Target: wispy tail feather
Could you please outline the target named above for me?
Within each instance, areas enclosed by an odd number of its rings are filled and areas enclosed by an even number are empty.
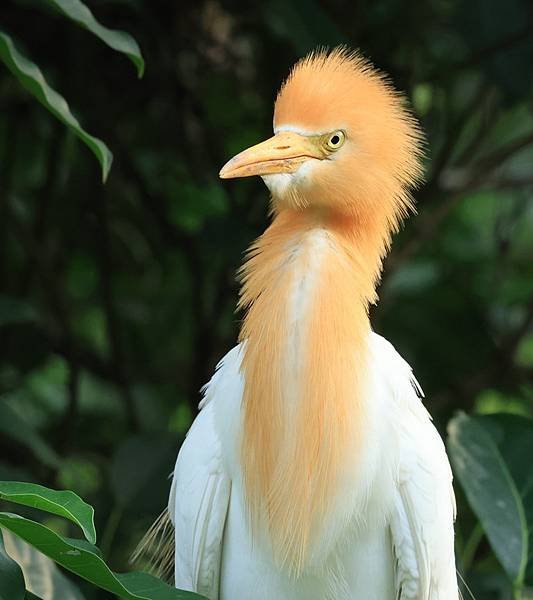
[[[174,529],[168,509],[165,509],[151,526],[145,534],[130,557],[130,563],[136,563],[146,570],[159,578],[169,582],[173,579],[175,553],[174,542]]]

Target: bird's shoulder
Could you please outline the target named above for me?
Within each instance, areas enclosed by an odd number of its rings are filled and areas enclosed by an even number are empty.
[[[400,441],[400,460],[402,469],[407,477],[418,471],[428,469],[435,473],[442,475],[445,481],[451,481],[451,472],[443,441],[422,401],[424,397],[421,387],[416,379],[410,366],[395,349],[393,345],[380,335],[372,333],[370,345],[377,377],[381,378],[386,388],[392,416]]]
[[[385,382],[389,390],[394,390],[397,399],[409,402],[413,397],[412,393],[397,394],[398,390],[414,392],[415,406],[421,405],[419,399],[423,397],[423,392],[412,371],[410,366],[388,340],[375,332],[371,332],[368,339],[368,345],[371,357],[372,371]],[[242,342],[231,349],[219,362],[211,379],[202,389],[203,396],[198,408],[202,409],[212,402],[218,403],[223,395],[241,399],[244,382],[241,366],[245,342]]]
[[[379,396],[380,409],[389,410],[391,419],[395,419],[395,415],[403,415],[407,418],[415,418],[421,424],[431,424],[431,419],[422,402],[424,395],[421,387],[414,375],[411,367],[389,341],[380,335],[371,332],[368,339],[368,346],[370,354],[370,368],[368,373],[373,385],[371,396]],[[244,376],[241,366],[246,341],[242,342],[231,349],[219,362],[211,379],[202,389],[203,397],[199,405],[202,412],[210,405],[215,415],[216,427],[225,429],[226,420],[236,424],[239,419],[234,419],[240,412],[244,386]]]
[[[387,339],[372,331],[369,337],[369,347],[372,364],[377,376],[383,381],[393,400],[408,406],[414,411],[419,413],[419,417],[430,418],[421,401],[424,397],[423,390],[416,378],[410,365]]]
[[[386,393],[393,416],[399,451],[397,491],[391,523],[394,551],[397,562],[397,589],[402,600],[437,598],[457,599],[457,587],[453,554],[453,523],[455,516],[455,502],[452,484],[452,475],[444,444],[427,411],[422,403],[423,394],[410,366],[387,340],[376,334],[372,334],[370,345],[376,371],[387,389]]]
[[[199,409],[201,410],[214,401],[218,401],[219,398],[225,396],[240,398],[242,394],[243,386],[243,378],[241,372],[241,367],[243,348],[243,342],[234,347],[220,360],[215,369],[215,371],[209,382],[204,385],[201,391],[203,396],[199,404]]]
[[[202,389],[202,399],[199,404],[199,412],[189,430],[180,451],[176,467],[176,473],[182,480],[187,478],[188,474],[193,475],[200,468],[209,472],[220,471],[231,478],[236,474],[238,449],[236,444],[241,423],[241,405],[244,383],[241,371],[242,343],[230,350],[218,363],[210,380]],[[182,473],[181,468],[187,473]]]

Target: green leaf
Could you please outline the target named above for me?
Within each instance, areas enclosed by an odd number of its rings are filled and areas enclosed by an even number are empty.
[[[55,116],[66,125],[89,147],[100,163],[103,181],[107,178],[113,158],[112,154],[104,142],[86,132],[71,112],[67,102],[60,94],[49,86],[40,69],[17,49],[9,35],[0,30],[0,58],[24,87]]]
[[[495,553],[515,587],[520,588],[533,581],[533,554],[530,550],[533,537],[533,473],[530,467],[530,462],[533,455],[533,422],[528,418],[507,414],[471,417],[460,414],[450,422],[448,429],[448,446],[452,463],[470,504],[480,521]]]
[[[63,600],[84,600],[84,596],[63,573],[52,560],[15,535],[8,531],[3,531],[6,552],[21,566],[26,586],[26,597],[37,598],[45,598]]]
[[[122,31],[109,29],[100,24],[95,18],[90,10],[84,3],[79,0],[48,0],[48,2],[55,6],[69,18],[95,35],[111,48],[126,55],[136,66],[139,79],[143,76],[145,65],[139,46],[133,37],[127,33]]]
[[[194,593],[175,589],[156,578],[146,573],[131,573],[121,574],[112,572],[99,555],[96,548],[90,549],[89,545],[75,545],[69,540],[63,538],[48,528],[41,524],[11,513],[0,513],[0,525],[14,533],[62,566],[95,585],[128,600],[196,600],[204,598]]]
[[[69,490],[63,491],[52,490],[37,484],[21,482],[0,481],[0,499],[39,509],[63,517],[80,526],[87,540],[93,545],[96,541],[96,533],[94,523],[94,509],[73,492]]]
[[[2,533],[0,530],[0,600],[23,600],[25,597],[25,584],[23,575],[19,565],[6,553]]]

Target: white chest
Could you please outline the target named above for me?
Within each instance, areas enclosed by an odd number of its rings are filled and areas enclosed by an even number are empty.
[[[339,475],[336,499],[323,527],[318,543],[312,549],[309,560],[310,569],[317,569],[344,553],[343,548],[355,538],[363,538],[386,528],[393,503],[398,475],[399,444],[394,423],[398,417],[387,379],[380,366],[378,357],[373,356],[369,364],[368,383],[365,399],[366,406],[365,435],[368,441],[358,456],[348,457],[343,470]],[[232,495],[239,496],[239,506],[243,507],[244,494],[240,461],[240,442],[242,434],[242,409],[241,405],[244,382],[240,369],[242,344],[231,352],[218,373],[212,391],[215,402],[215,421],[222,446],[225,463],[232,480]],[[245,509],[240,509],[242,513],[242,532],[247,531]],[[268,544],[261,551],[268,556]]]

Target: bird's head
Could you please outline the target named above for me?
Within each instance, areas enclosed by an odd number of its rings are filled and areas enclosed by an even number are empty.
[[[395,91],[384,75],[375,70],[369,62],[358,54],[339,47],[331,52],[321,51],[312,53],[296,64],[278,94],[274,114],[274,136],[236,155],[220,171],[220,178],[230,178],[260,175],[270,189],[276,211],[285,207],[298,208],[313,207],[358,214],[364,209],[374,210],[385,201],[393,212],[386,218],[395,220],[405,214],[410,205],[409,191],[421,177],[421,134],[401,95]]]

